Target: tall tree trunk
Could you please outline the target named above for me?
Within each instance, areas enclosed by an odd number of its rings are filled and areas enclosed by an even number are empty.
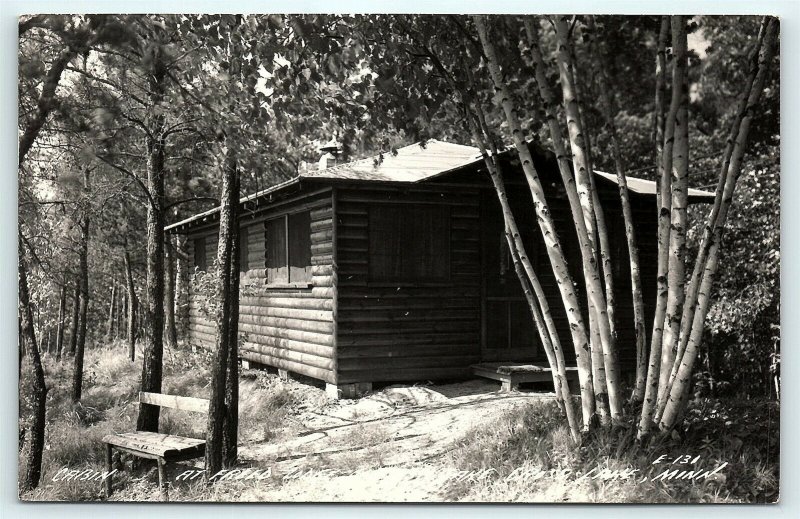
[[[228,305],[228,343],[229,351],[227,361],[226,388],[225,393],[225,411],[223,429],[223,465],[227,468],[235,466],[238,458],[238,435],[239,367],[238,361],[239,331],[240,261],[240,227],[238,221],[239,211],[238,202],[240,194],[238,168],[235,159],[228,159],[226,167],[233,171],[228,173],[233,184],[231,198],[231,241]]]
[[[571,72],[571,39],[568,19],[564,15],[555,18],[555,24],[558,41],[557,60],[562,89],[564,110],[567,118],[567,126],[577,189],[589,239],[588,246],[593,247],[592,236],[595,229],[595,212],[603,209],[594,207],[594,198],[592,192],[591,168],[586,156],[586,130],[581,125],[578,102],[575,96],[575,80]],[[616,356],[616,345],[607,311],[607,307],[599,272],[596,255],[592,253],[588,258],[590,262],[588,266],[587,293],[591,318],[593,312],[601,341],[607,386],[609,411],[613,420],[620,421],[622,417],[621,383]],[[587,265],[585,256],[582,264]]]
[[[121,286],[118,292],[116,307],[116,313],[114,321],[114,338],[119,339],[120,335],[120,331],[123,323],[125,312],[124,306],[125,302],[125,293]]]
[[[20,342],[28,342],[27,351],[29,355],[33,372],[32,418],[28,443],[28,449],[24,457],[24,467],[20,475],[20,491],[25,492],[32,490],[38,486],[41,475],[42,456],[45,442],[46,412],[46,404],[47,388],[33,324],[33,316],[31,308],[26,268],[24,262],[24,252],[22,240],[19,240],[18,267],[19,301],[19,314],[21,318],[20,326],[22,331]]]
[[[62,355],[64,335],[64,328],[66,324],[66,302],[67,280],[66,274],[64,274],[60,291],[58,316],[56,340],[55,348],[56,352],[56,360],[60,361]]]
[[[127,285],[127,281],[125,284],[125,291],[121,295],[121,302],[119,324],[119,328],[118,333],[119,337],[123,337],[127,340],[127,324],[128,306]]]
[[[542,102],[545,110],[548,129],[550,133],[559,168],[579,242],[582,262],[582,267],[587,293],[591,290],[592,282],[597,280],[597,273],[592,273],[592,267],[597,265],[594,250],[594,221],[585,219],[574,176],[570,166],[570,158],[564,146],[564,138],[558,122],[557,101],[547,78],[547,69],[540,46],[538,28],[534,19],[526,16],[524,24],[532,58],[534,63],[535,77]],[[596,411],[602,425],[610,425],[610,417],[607,394],[605,368],[602,355],[601,337],[597,323],[598,316],[595,308],[590,299],[589,304],[589,323],[592,378]]]
[[[135,361],[135,345],[137,337],[136,314],[137,316],[138,299],[136,295],[129,252],[126,247],[124,254],[124,261],[126,281],[126,288],[127,292],[126,296],[127,304],[127,332],[126,337],[128,345],[128,354],[131,362]]]
[[[47,328],[47,333],[46,346],[45,350],[47,353],[48,357],[53,354],[52,345],[53,345],[52,336],[52,327],[48,325]]]
[[[220,304],[215,317],[217,333],[216,347],[211,368],[211,387],[206,442],[206,475],[216,474],[222,468],[225,458],[224,445],[226,405],[227,375],[229,367],[228,360],[231,348],[230,343],[231,277],[232,241],[238,225],[235,219],[234,205],[239,201],[234,198],[236,168],[231,155],[232,149],[226,149],[226,158],[223,166],[218,247],[217,255],[218,271],[217,293]]]
[[[176,251],[175,298],[174,309],[176,324],[176,333],[178,338],[185,339],[188,330],[189,310],[189,286],[188,255],[186,251],[186,244],[187,238],[183,235],[176,235]]]
[[[74,290],[71,321],[70,324],[70,333],[69,354],[74,356],[77,345],[79,322],[80,308],[80,301],[81,285],[79,276],[75,276],[74,281]]]
[[[566,367],[559,336],[543,289],[527,254],[514,216],[508,199],[503,178],[497,161],[493,157],[499,156],[495,141],[486,124],[482,109],[477,100],[472,99],[483,134],[491,147],[491,157],[487,150],[473,116],[468,114],[467,118],[473,140],[480,149],[500,203],[504,222],[505,233],[515,270],[524,292],[535,324],[550,364],[556,395],[565,413],[572,438],[575,443],[580,442],[580,427],[574,412],[572,397],[566,375]],[[531,289],[535,294],[536,300],[532,298]]]
[[[166,254],[166,275],[164,279],[164,332],[166,335],[167,348],[174,350],[178,344],[178,334],[175,325],[175,254],[171,237],[168,235],[164,245]]]
[[[584,112],[581,101],[579,68],[575,49],[574,40],[569,38],[569,54],[571,62],[570,70],[574,81],[573,86],[580,126],[585,129],[585,154],[588,170],[593,173],[589,175],[589,184],[592,195],[592,202],[595,209],[594,213],[596,228],[592,238],[599,244],[600,262],[599,271],[600,269],[604,282],[607,317],[612,336],[616,344],[617,337],[616,324],[616,300],[615,296],[610,239],[604,211],[596,187],[592,154],[591,137],[583,117]]]
[[[710,304],[710,293],[718,266],[720,245],[728,213],[733,201],[734,190],[741,171],[750,125],[763,90],[767,72],[774,56],[778,34],[779,24],[777,18],[770,18],[765,32],[757,69],[751,72],[751,76],[755,74],[751,88],[745,88],[742,98],[746,105],[745,114],[740,121],[725,177],[723,193],[716,211],[716,221],[709,241],[707,257],[698,291],[696,310],[693,312],[689,338],[673,383],[668,389],[668,398],[658,427],[663,431],[671,429],[686,406],[692,371],[701,343],[705,320]]]
[[[724,193],[726,175],[729,168],[739,130],[749,105],[749,100],[759,69],[760,52],[770,19],[765,16],[760,28],[756,43],[750,53],[748,61],[750,65],[749,73],[739,101],[737,114],[731,125],[724,152],[716,190],[714,202],[711,213],[705,226],[690,282],[686,291],[686,297],[683,308],[678,346],[669,379],[669,385],[673,383],[682,356],[688,343],[692,324],[692,317],[695,311],[701,280],[711,244],[713,231],[718,219]]]
[[[668,289],[667,282],[669,227],[671,203],[671,181],[667,162],[671,162],[672,135],[675,127],[668,124],[665,115],[666,83],[666,49],[670,34],[670,16],[662,16],[656,58],[656,81],[654,119],[654,142],[656,167],[660,181],[657,192],[658,226],[657,291],[655,312],[650,345],[645,392],[637,435],[638,441],[645,441],[652,427],[659,387],[662,341]],[[674,119],[674,114],[670,111],[670,119]],[[665,151],[669,146],[670,152]]]
[[[164,306],[165,312],[165,325],[166,341],[168,348],[174,350],[177,346],[177,333],[174,309],[175,299],[175,272],[173,244],[171,238],[167,237],[165,245],[166,255],[166,270]]]
[[[476,86],[470,68],[465,69],[469,88],[459,85],[434,53],[429,52],[434,65],[448,81],[454,92],[460,96],[464,107],[467,127],[475,144],[479,147],[500,203],[504,220],[505,235],[508,243],[517,276],[520,282],[550,365],[557,399],[566,416],[572,439],[577,444],[580,440],[580,425],[577,421],[573,406],[573,402],[567,379],[564,358],[559,336],[543,290],[527,254],[506,194],[505,186],[499,166],[496,138],[488,128],[480,102],[471,95]],[[491,157],[487,149],[487,141],[491,151]],[[531,290],[535,291],[536,299],[532,295]],[[470,113],[473,106],[476,113]]]
[[[595,244],[595,213],[591,174],[586,147],[581,136],[580,157],[574,154],[576,175],[571,171],[569,157],[563,143],[564,139],[557,117],[557,101],[546,76],[546,67],[539,43],[538,27],[532,18],[526,17],[524,23],[532,57],[534,62],[536,83],[545,109],[548,127],[568,200],[580,247],[583,272],[587,295],[595,295],[588,298],[593,384],[597,414],[603,426],[610,424],[610,413],[607,389],[607,376],[603,353],[603,331],[600,320],[606,321],[606,332],[613,335],[609,320],[607,301],[603,300]],[[574,90],[574,82],[570,76],[565,84],[573,119],[576,128],[580,126],[580,116]],[[569,71],[569,60],[562,54],[559,64],[559,72],[566,75]],[[576,187],[576,177],[579,170],[583,171],[581,178],[583,183]],[[572,42],[566,41],[567,47],[559,46],[567,54]],[[603,228],[603,238],[607,242],[607,233]]]
[[[661,363],[659,375],[659,390],[655,418],[657,423],[666,403],[670,372],[676,355],[682,309],[684,299],[688,190],[688,106],[689,100],[687,70],[688,60],[686,17],[677,15],[671,18],[674,60],[672,104],[676,105],[674,121],[674,142],[672,150],[671,189],[671,210],[668,273],[668,291],[661,354]]]
[[[109,340],[113,339],[113,334],[115,317],[116,307],[116,280],[112,280],[112,286],[110,300],[109,313],[107,325],[107,336]]]
[[[473,16],[478,31],[493,84],[499,94],[497,98],[503,110],[530,189],[548,255],[555,275],[569,323],[576,355],[581,389],[584,426],[589,424],[594,413],[594,393],[592,385],[592,371],[589,342],[573,281],[556,231],[544,192],[529,149],[525,141],[511,96],[500,69],[494,45],[488,34],[486,24],[481,16]]]
[[[591,60],[596,65],[594,74],[597,79],[600,92],[600,105],[604,116],[606,132],[611,136],[611,149],[616,171],[629,257],[635,335],[636,339],[636,376],[632,399],[639,403],[644,399],[647,366],[646,349],[646,334],[644,322],[644,306],[642,290],[638,248],[624,164],[620,150],[612,106],[612,99],[607,79],[608,61],[604,48],[596,49],[597,30],[594,16],[589,16]]]
[[[141,391],[160,393],[162,385],[164,312],[164,229],[165,217],[164,213],[165,201],[165,138],[166,120],[163,112],[154,110],[146,119],[149,130],[146,140],[147,156],[147,185],[150,201],[147,210],[146,308],[144,318],[146,323],[141,382]],[[154,44],[149,47],[149,101],[151,108],[159,107],[164,100],[167,76],[163,46]],[[158,432],[159,406],[141,405],[137,421],[137,430]]]
[[[81,244],[79,253],[80,304],[79,309],[77,337],[73,369],[72,392],[71,396],[73,403],[81,399],[82,391],[84,356],[87,336],[89,292],[88,287],[88,262],[90,219],[88,206],[81,222]],[[87,195],[87,204],[89,191],[89,169],[84,169],[84,189]]]
[[[36,335],[40,338],[42,337],[42,331],[41,327],[42,317],[42,294],[40,293],[36,295],[36,299],[33,303],[34,315],[34,331]]]

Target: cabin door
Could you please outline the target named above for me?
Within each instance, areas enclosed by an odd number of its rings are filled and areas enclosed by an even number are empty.
[[[492,197],[493,193],[486,193],[483,199],[482,254],[482,360],[487,362],[498,361],[510,361],[519,362],[537,360],[539,354],[543,354],[527,303],[514,267],[505,237],[503,220],[498,201]],[[525,217],[523,211],[516,218],[528,253],[531,257],[536,258],[535,228],[532,217]],[[509,197],[512,204],[515,198]]]

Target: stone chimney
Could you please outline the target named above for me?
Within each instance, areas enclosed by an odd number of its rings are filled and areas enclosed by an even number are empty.
[[[319,160],[318,165],[318,170],[323,170],[337,165],[341,150],[338,143],[334,137],[329,142],[320,147],[319,149],[323,154]]]
[[[334,166],[337,164],[337,157],[331,153],[327,152],[320,157],[318,164],[318,170],[324,170]]]

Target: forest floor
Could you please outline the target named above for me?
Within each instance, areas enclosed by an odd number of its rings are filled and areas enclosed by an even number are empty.
[[[327,502],[387,501],[398,502],[472,501],[575,502],[770,502],[778,498],[778,411],[777,404],[698,401],[687,414],[690,429],[644,449],[633,445],[631,430],[593,435],[578,449],[572,445],[552,394],[533,390],[501,394],[496,382],[479,380],[446,384],[384,387],[358,400],[331,401],[321,388],[260,371],[246,370],[240,375],[240,472],[230,472],[209,488],[199,477],[202,461],[169,465],[170,501]],[[102,500],[102,482],[66,478],[67,470],[103,470],[103,435],[134,430],[140,362],[129,363],[121,347],[87,351],[83,400],[78,405],[68,401],[71,363],[45,359],[48,384],[48,430],[41,485],[23,500]],[[207,356],[178,351],[166,354],[163,393],[208,397]],[[126,456],[116,462],[113,501],[159,501],[155,468],[148,461],[134,469]],[[161,418],[161,432],[203,437],[206,416],[166,409]],[[663,475],[665,469],[712,471],[722,468],[706,478],[679,473]],[[30,382],[23,375],[21,393]],[[28,403],[22,400],[22,417]]]

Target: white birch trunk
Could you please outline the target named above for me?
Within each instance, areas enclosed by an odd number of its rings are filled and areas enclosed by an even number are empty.
[[[669,254],[667,281],[668,285],[667,301],[661,352],[661,363],[659,377],[659,389],[656,407],[655,420],[659,421],[668,393],[669,376],[676,353],[682,307],[684,301],[686,237],[688,194],[688,88],[687,72],[688,64],[686,21],[684,16],[671,16],[671,23],[674,58],[672,104],[670,114],[674,128],[674,143],[672,147],[671,182],[671,208]]]
[[[739,103],[737,114],[731,125],[725,148],[712,210],[704,229],[703,235],[690,282],[686,291],[686,298],[683,309],[678,346],[676,355],[670,375],[669,384],[671,385],[677,373],[681,358],[688,343],[700,285],[702,275],[711,244],[712,233],[717,221],[722,203],[725,180],[740,127],[749,103],[749,99],[759,70],[759,62],[760,52],[768,24],[766,17],[762,22],[756,44],[749,54],[750,71]]]
[[[738,130],[728,169],[725,176],[724,187],[717,217],[711,237],[706,263],[703,267],[703,272],[698,292],[696,308],[692,316],[692,324],[686,348],[680,360],[680,364],[668,393],[668,398],[658,426],[663,431],[671,429],[685,406],[691,377],[704,329],[704,323],[710,303],[710,292],[718,265],[720,245],[728,212],[732,204],[735,187],[741,171],[751,121],[762,92],[767,71],[775,50],[779,23],[777,19],[771,18],[767,27],[763,47],[760,54],[758,69],[752,88],[747,93],[745,113]]]
[[[646,355],[646,335],[644,323],[644,305],[642,292],[639,255],[626,176],[618,140],[612,107],[612,102],[606,74],[606,59],[603,49],[595,49],[595,39],[596,25],[593,16],[589,16],[589,28],[592,36],[590,40],[592,55],[592,61],[596,64],[595,75],[599,84],[601,110],[604,116],[606,128],[611,138],[611,149],[614,162],[622,209],[630,267],[631,287],[634,316],[634,326],[636,337],[636,379],[633,395],[633,401],[642,401],[644,397],[647,362]]]
[[[668,16],[662,16],[656,59],[656,82],[654,120],[654,136],[655,158],[660,184],[657,192],[658,226],[657,290],[656,305],[649,356],[644,398],[637,435],[637,439],[641,441],[648,435],[652,425],[658,391],[661,350],[661,344],[666,306],[667,288],[667,278],[669,219],[671,204],[669,171],[664,167],[667,155],[664,151],[666,134],[664,108],[666,93],[666,48],[670,30],[670,21]]]
[[[565,16],[558,16],[555,21],[558,44],[557,60],[562,89],[564,110],[567,118],[567,125],[577,188],[586,228],[591,238],[595,227],[595,211],[594,202],[592,191],[591,170],[586,156],[585,131],[581,124],[578,102],[575,96],[574,81],[571,70],[569,23]],[[593,307],[602,348],[609,407],[612,419],[616,421],[621,420],[623,414],[619,371],[616,356],[616,345],[608,317],[607,306],[601,283],[596,257],[590,249],[588,269],[585,267],[587,294],[591,313]],[[588,245],[594,245],[590,239]],[[586,257],[583,262],[586,267]]]
[[[481,15],[473,17],[483,47],[492,81],[498,93],[496,100],[503,110],[532,195],[539,224],[548,254],[558,285],[569,323],[575,350],[581,387],[582,407],[584,426],[590,422],[593,412],[593,397],[590,352],[587,333],[580,311],[578,299],[574,289],[574,284],[556,231],[538,174],[533,164],[533,160],[522,132],[515,108],[499,67],[494,46],[488,35],[487,28]]]

